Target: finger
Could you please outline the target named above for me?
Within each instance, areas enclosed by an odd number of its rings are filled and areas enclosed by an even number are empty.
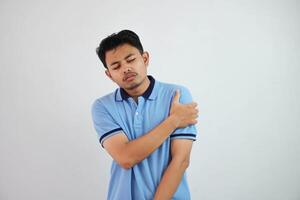
[[[198,123],[198,122],[195,118],[193,121],[192,119],[192,124],[194,124]]]
[[[195,111],[191,113],[194,115],[199,115],[199,112]]]
[[[189,108],[191,108],[196,109],[197,105],[197,103],[193,102],[192,103],[186,104]]]
[[[177,89],[175,93],[175,95],[173,99],[173,102],[175,102],[179,103],[180,93],[181,92]]]
[[[197,107],[197,103],[195,102],[191,102],[193,103],[186,104],[190,107],[193,108]]]
[[[198,118],[198,114],[194,114],[190,116],[193,118],[194,119]]]

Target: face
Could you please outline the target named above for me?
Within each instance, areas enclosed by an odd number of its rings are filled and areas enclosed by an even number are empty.
[[[106,74],[109,78],[121,87],[128,91],[136,89],[144,83],[147,76],[147,68],[149,60],[149,55],[146,51],[141,55],[138,49],[128,44],[124,44],[114,49],[106,52],[105,56],[106,60],[107,67]]]

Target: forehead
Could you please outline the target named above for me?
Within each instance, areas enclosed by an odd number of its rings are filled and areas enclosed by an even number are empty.
[[[127,55],[132,54],[139,54],[139,50],[136,48],[128,44],[124,44],[119,46],[114,49],[107,51],[105,54],[106,61],[107,63],[120,60],[125,58]]]

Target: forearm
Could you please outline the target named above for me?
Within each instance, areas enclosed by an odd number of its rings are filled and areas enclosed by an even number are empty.
[[[188,166],[188,163],[182,161],[178,161],[174,159],[173,158],[165,171],[160,183],[157,188],[155,193],[154,200],[170,200],[173,196],[177,189],[182,179],[182,177],[185,171]]]
[[[128,141],[125,146],[124,152],[128,158],[131,162],[131,166],[133,166],[138,163],[144,159],[148,156],[162,144],[176,128],[177,127],[176,122],[177,121],[172,118],[172,116],[167,117],[164,121],[149,132],[146,134],[134,140]]]

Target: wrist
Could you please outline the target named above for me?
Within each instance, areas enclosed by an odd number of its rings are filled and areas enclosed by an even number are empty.
[[[179,127],[180,120],[179,119],[179,118],[174,115],[170,115],[167,119],[174,130]]]

